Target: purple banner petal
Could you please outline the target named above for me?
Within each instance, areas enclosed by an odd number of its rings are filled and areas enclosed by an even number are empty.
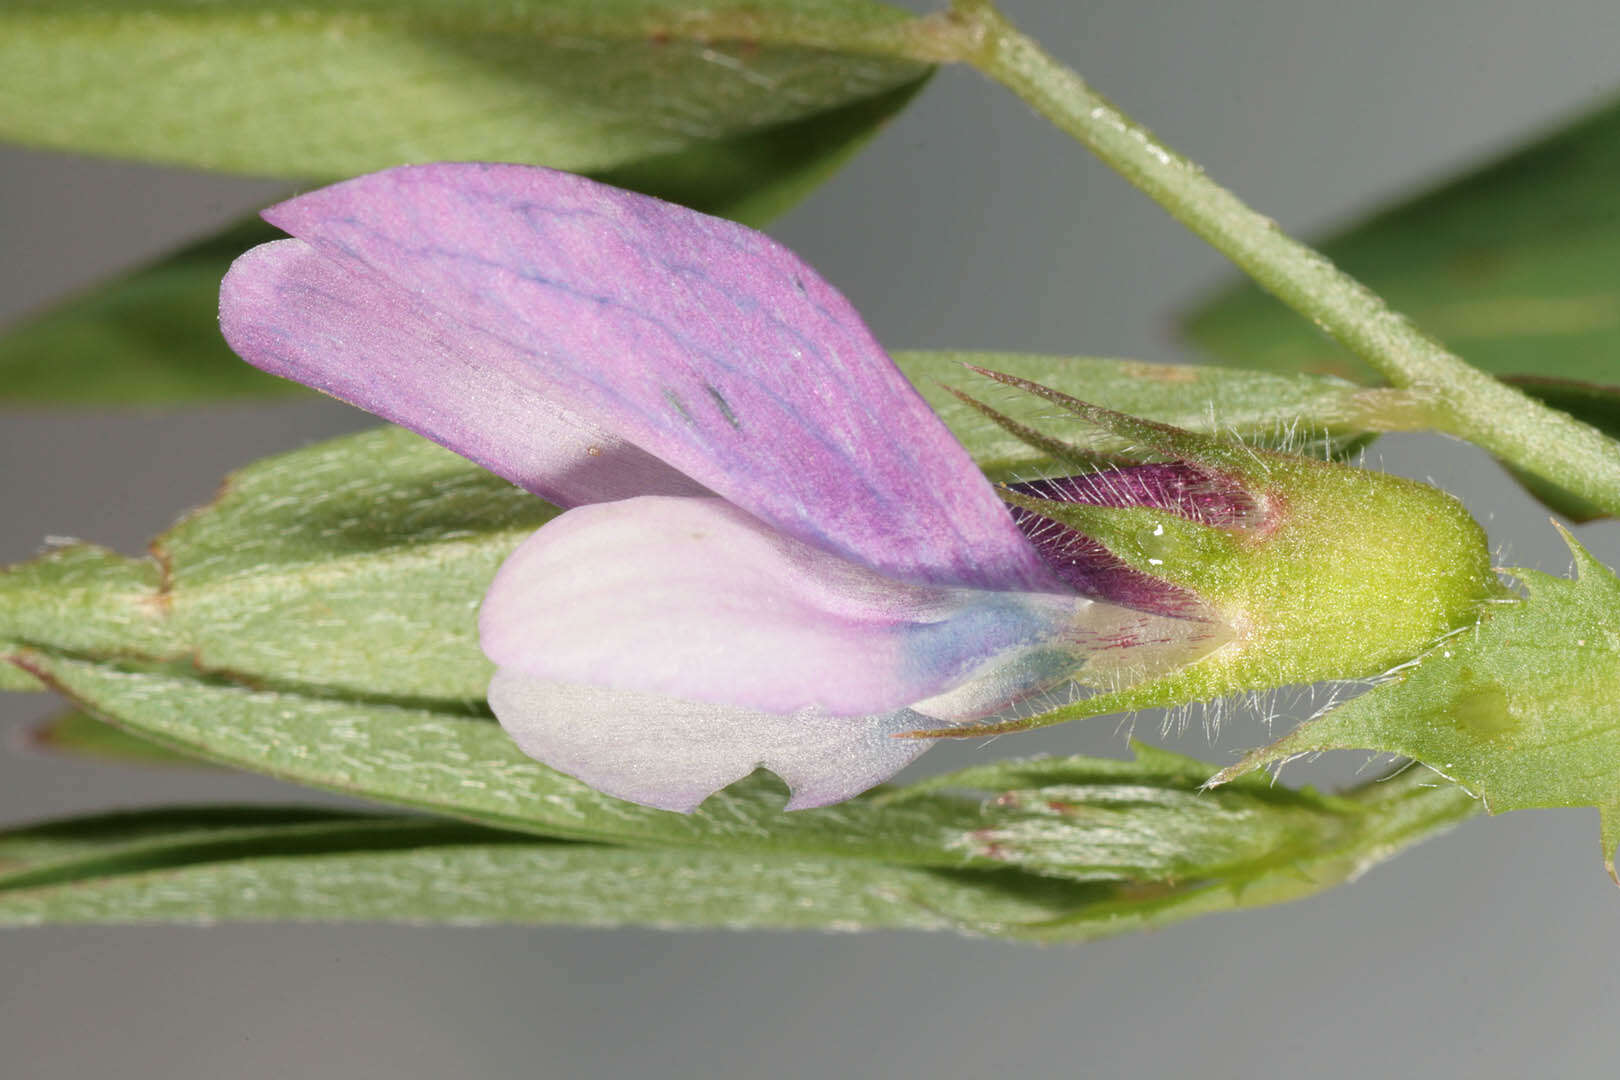
[[[1056,582],[967,455],[884,354],[849,303],[793,254],[751,229],[567,174],[525,166],[445,164],[391,170],[303,195],[266,212],[266,219],[309,243],[356,281],[370,303],[386,280],[401,296],[378,310],[384,320],[407,308],[459,354],[497,351],[501,378],[638,446],[782,531],[904,581],[1010,589],[1050,589]],[[444,362],[437,350],[409,350],[400,357],[356,356],[363,376],[458,383],[471,361]],[[459,451],[455,433],[473,430],[489,402],[471,392],[433,405],[455,421],[402,420],[422,430],[437,429]],[[260,310],[257,335],[284,342],[330,330]],[[227,331],[240,324],[239,289],[271,268],[253,263],[221,297]],[[280,279],[254,284],[257,295],[301,290],[301,282]],[[404,377],[383,374],[397,364],[420,370]],[[521,371],[505,367],[518,354],[526,359]]]

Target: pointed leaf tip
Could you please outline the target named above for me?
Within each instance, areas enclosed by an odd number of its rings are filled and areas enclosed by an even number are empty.
[[[1090,469],[1123,463],[1126,459],[1081,448],[1070,443],[1047,435],[1021,422],[954,386],[944,385],[944,389],[958,400],[992,421],[997,427],[1044,454],[1057,464],[1073,468]]]
[[[1245,475],[1253,471],[1253,463],[1238,455],[1253,456],[1247,449],[1215,436],[1205,435],[1102,407],[1025,378],[996,371],[968,363],[968,370],[1001,384],[1018,389],[1057,405],[1091,425],[1101,429],[1125,442],[1128,450],[1139,452],[1145,450],[1170,457],[1229,467],[1237,463]]]

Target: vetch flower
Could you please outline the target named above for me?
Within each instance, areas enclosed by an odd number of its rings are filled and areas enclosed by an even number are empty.
[[[488,695],[497,717],[527,753],[606,792],[644,804],[683,811],[762,765],[791,786],[791,808],[842,801],[893,774],[930,745],[899,733],[983,719],[1070,678],[1103,690],[1133,683],[1218,647],[1228,632],[1194,602],[1171,613],[1086,596],[1026,538],[991,485],[880,348],[847,301],[794,255],[754,230],[565,173],[511,165],[448,164],[392,169],[302,195],[263,214],[292,236],[242,255],[221,286],[221,328],[234,350],[260,368],[306,384],[417,431],[567,510],[514,552],[491,586],[480,615],[481,644],[498,669]]]
[[[794,255],[752,229],[567,174],[525,166],[449,164],[393,169],[302,195],[263,215],[292,236],[239,258],[221,288],[221,329],[243,358],[416,430],[566,510],[512,553],[489,589],[478,620],[482,647],[497,668],[488,692],[495,715],[527,753],[604,791],[642,804],[683,811],[762,765],[789,783],[791,809],[839,802],[887,778],[927,748],[930,736],[1008,730],[1096,713],[1203,700],[1239,690],[1378,675],[1471,620],[1494,586],[1482,533],[1454,499],[1420,484],[1322,461],[1279,455],[1121,415],[1008,376],[980,372],[1117,437],[1121,457],[1079,449],[968,399],[993,420],[1081,474],[994,489],[878,345],[848,302]],[[1071,683],[1092,696],[1033,716]]]

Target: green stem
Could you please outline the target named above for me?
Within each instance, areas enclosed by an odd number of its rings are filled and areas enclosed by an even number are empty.
[[[1318,325],[1384,375],[1393,384],[1431,400],[1436,424],[1443,430],[1481,446],[1518,467],[1620,515],[1620,443],[1468,365],[1392,310],[1381,298],[1247,205],[1118,109],[1012,25],[986,0],[956,0],[949,15],[934,22],[933,57],[949,54],[1005,86],[1084,145],[1281,300]]]

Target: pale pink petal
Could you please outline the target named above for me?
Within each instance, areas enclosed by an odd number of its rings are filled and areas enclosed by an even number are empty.
[[[221,328],[233,349],[261,369],[305,384],[401,424],[451,448],[501,476],[563,507],[644,494],[701,494],[700,484],[542,394],[527,375],[531,357],[482,332],[472,329],[364,269],[328,259],[299,239],[260,245],[237,260],[222,286]]]
[[[1060,650],[1065,675],[1085,663],[1087,648],[1108,652],[1115,626],[1102,605],[1067,594],[1032,594],[905,584],[782,534],[719,498],[644,497],[572,509],[540,530],[506,561],[489,591],[479,619],[483,649],[498,666],[544,680],[630,690],[782,714],[811,709],[838,716],[881,714],[935,695],[1032,650]]]
[[[843,801],[887,779],[931,746],[931,740],[896,738],[899,733],[934,726],[930,719],[906,710],[873,717],[831,717],[815,714],[773,715],[736,707],[697,703],[631,691],[556,683],[502,668],[490,684],[489,701],[499,720],[525,753],[612,796],[663,809],[690,813],[708,796],[762,766],[778,774],[792,789],[787,809],[806,809]]]
[[[452,386],[431,424],[401,413],[403,423],[448,433],[447,444],[477,425],[488,401],[455,388],[477,355],[504,346],[500,378],[622,437],[792,536],[902,580],[1003,589],[1046,589],[1057,583],[970,459],[888,359],[846,300],[793,254],[751,229],[571,175],[525,166],[447,164],[393,169],[307,194],[267,211],[266,219],[312,244],[358,282],[372,270],[404,297],[379,306],[379,319],[390,320],[406,308],[433,326],[444,349],[412,349],[393,359],[368,349],[355,379],[399,377],[419,386],[439,377]],[[245,322],[236,298],[250,276],[260,297],[299,291],[307,264],[277,268],[250,263],[224,291],[221,308],[228,328]],[[286,341],[326,331],[259,303],[259,336]],[[424,369],[402,377],[385,374],[394,364]],[[527,357],[523,372],[505,367],[514,354]],[[369,304],[378,291],[370,279],[361,287]]]

